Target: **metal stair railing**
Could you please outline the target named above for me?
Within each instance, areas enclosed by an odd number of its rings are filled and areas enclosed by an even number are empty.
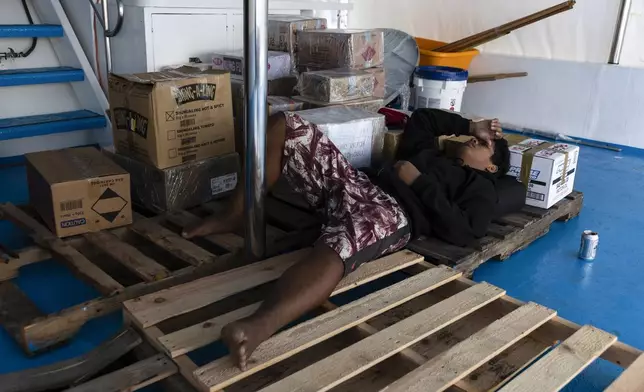
[[[111,44],[110,39],[118,34],[122,28],[124,17],[124,6],[121,0],[115,0],[117,9],[117,20],[113,29],[110,29],[108,6],[108,0],[102,0],[102,11],[93,0],[88,0],[94,11],[100,24],[103,27],[106,53],[106,61],[108,73],[112,71],[112,67]]]

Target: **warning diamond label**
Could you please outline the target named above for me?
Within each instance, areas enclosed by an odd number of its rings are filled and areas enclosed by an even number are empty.
[[[128,202],[110,188],[106,188],[103,193],[92,207],[92,210],[108,221],[113,222],[119,215],[123,209],[127,206]]]

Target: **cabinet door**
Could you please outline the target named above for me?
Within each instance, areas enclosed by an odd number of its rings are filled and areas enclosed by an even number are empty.
[[[230,20],[230,26],[232,31],[229,31],[229,35],[231,38],[231,49],[235,51],[242,51],[244,47],[244,19],[243,14],[238,13],[234,13],[229,16]]]
[[[204,62],[210,62],[212,53],[228,49],[227,24],[227,13],[211,13],[203,14],[152,14],[152,33],[153,67],[156,72],[165,66],[187,63],[190,57],[199,57]]]

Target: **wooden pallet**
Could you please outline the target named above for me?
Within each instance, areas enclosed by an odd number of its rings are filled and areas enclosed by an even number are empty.
[[[0,322],[28,354],[34,354],[67,341],[88,321],[119,310],[123,301],[242,265],[246,261],[236,253],[243,247],[243,237],[238,234],[213,235],[193,241],[184,240],[179,234],[180,229],[221,207],[221,203],[210,203],[189,211],[178,211],[163,216],[147,218],[137,214],[133,225],[108,231],[87,234],[62,240],[53,235],[27,208],[20,208],[9,203],[0,205],[0,218],[11,222],[28,233],[37,245],[15,251],[0,246]],[[64,263],[80,277],[98,289],[103,296],[51,314],[45,314],[10,280],[17,275],[21,267],[52,258]],[[273,199],[267,233],[270,254],[278,254],[287,250],[301,248],[301,244],[313,242],[319,228],[305,229],[311,227],[311,216],[299,213],[284,203]],[[297,225],[285,227],[281,224],[286,215],[297,218]]]
[[[574,192],[548,210],[525,206],[521,212],[507,215],[494,221],[490,226],[486,237],[482,238],[476,246],[469,248],[455,246],[435,238],[427,238],[423,237],[410,243],[407,248],[426,257],[426,260],[436,264],[443,264],[451,266],[467,275],[471,274],[481,264],[491,259],[504,260],[527,246],[548,232],[552,223],[556,221],[567,221],[579,215],[583,204],[583,196],[582,192]],[[302,213],[310,212],[310,208],[300,196],[291,192],[284,184],[279,184],[273,192],[274,197],[291,205]]]
[[[325,391],[376,391],[384,389],[388,391],[489,391],[504,386],[509,391],[557,391],[597,358],[601,357],[628,369],[617,385],[631,382],[629,377],[642,366],[641,351],[617,341],[617,337],[590,326],[582,327],[556,316],[555,311],[533,303],[526,304],[505,295],[505,290],[486,283],[477,283],[462,277],[462,273],[445,266],[435,266],[424,261],[423,256],[404,250],[364,265],[341,281],[332,297],[368,283],[381,288],[338,307],[331,302],[325,304],[318,315],[276,334],[257,348],[246,372],[236,368],[228,355],[198,366],[189,355],[219,339],[223,325],[251,314],[258,306],[266,289],[266,284],[310,250],[304,249],[124,302],[125,319],[137,328],[151,345],[174,360],[181,374],[200,391]]]

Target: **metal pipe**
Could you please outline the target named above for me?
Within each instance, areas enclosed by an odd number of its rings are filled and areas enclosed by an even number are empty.
[[[616,26],[609,59],[608,64],[619,64],[620,60],[629,17],[632,4],[632,0],[622,0],[620,4],[618,20]]]
[[[124,6],[121,0],[116,0],[117,14],[117,21],[114,29],[109,29],[109,25],[102,18],[98,19],[99,22],[103,28],[105,36],[110,38],[116,36],[120,31],[122,27],[124,19]],[[94,0],[89,0],[89,2],[97,16],[100,16],[104,13],[97,6],[94,2]]]
[[[246,252],[248,256],[254,259],[264,258],[266,245],[265,212],[264,203],[266,191],[265,164],[265,155],[267,116],[267,63],[268,43],[267,33],[268,15],[268,0],[244,0],[244,56],[245,60],[244,75],[244,97],[245,103],[244,128],[246,137],[245,164],[245,202]]]

